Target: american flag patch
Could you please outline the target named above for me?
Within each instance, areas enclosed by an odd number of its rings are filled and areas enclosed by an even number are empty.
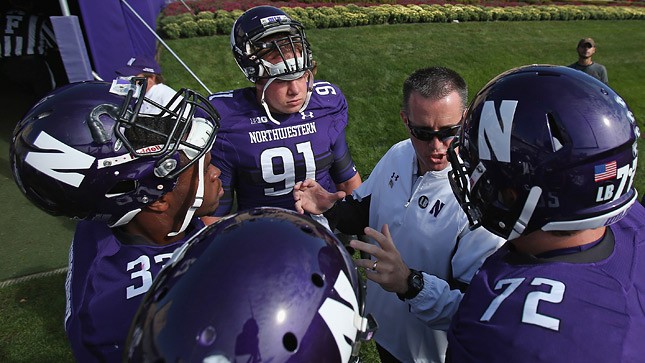
[[[608,163],[594,166],[594,181],[597,182],[610,179],[616,178],[616,160]]]

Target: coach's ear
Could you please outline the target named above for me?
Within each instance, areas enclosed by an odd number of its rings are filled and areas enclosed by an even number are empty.
[[[407,113],[403,110],[400,111],[400,116],[403,123],[406,127],[407,129],[408,122],[408,118]]]

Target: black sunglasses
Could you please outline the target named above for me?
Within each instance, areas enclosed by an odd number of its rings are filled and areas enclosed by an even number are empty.
[[[423,141],[432,141],[436,137],[443,142],[447,141],[452,138],[456,137],[459,132],[461,128],[460,124],[444,127],[436,131],[430,128],[426,127],[417,127],[410,125],[409,118],[407,125],[413,137]]]

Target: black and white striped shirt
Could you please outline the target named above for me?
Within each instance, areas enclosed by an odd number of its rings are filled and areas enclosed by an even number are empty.
[[[55,36],[48,18],[49,17],[32,15],[20,10],[10,10],[0,18],[0,27],[3,31],[3,36],[0,42],[0,58],[14,57],[32,55],[44,55],[47,49],[55,47]]]

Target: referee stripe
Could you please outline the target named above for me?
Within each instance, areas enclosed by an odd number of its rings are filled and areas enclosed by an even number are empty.
[[[0,16],[0,27],[3,31],[3,38],[1,43],[2,49],[0,53],[0,57],[13,57],[37,55],[44,55],[47,49],[52,48],[56,46],[55,35],[49,23],[49,18],[45,16],[39,16],[33,15],[20,11],[12,11]]]
[[[31,55],[35,54],[36,42],[36,37],[37,23],[38,19],[35,17],[29,17],[28,31],[27,38],[27,49],[23,48],[26,54]],[[41,54],[39,46],[38,54]]]

